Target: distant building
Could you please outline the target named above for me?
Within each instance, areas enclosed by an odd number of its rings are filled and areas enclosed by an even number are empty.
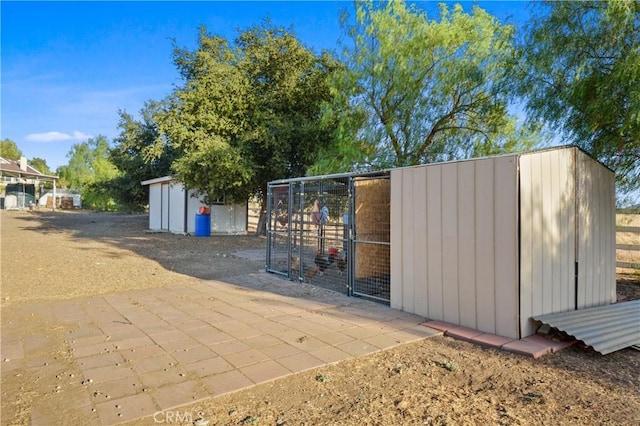
[[[56,193],[56,184],[58,177],[44,174],[27,164],[27,160],[24,156],[19,160],[11,160],[0,157],[0,209],[23,209],[35,206],[43,192],[43,187],[45,182],[52,182],[54,198]],[[55,209],[55,205],[50,206]]]

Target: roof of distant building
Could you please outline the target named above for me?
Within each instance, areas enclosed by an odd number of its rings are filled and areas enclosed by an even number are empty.
[[[29,165],[24,157],[20,160],[11,160],[0,157],[0,176],[31,178],[46,180],[58,180],[57,176],[46,175]]]

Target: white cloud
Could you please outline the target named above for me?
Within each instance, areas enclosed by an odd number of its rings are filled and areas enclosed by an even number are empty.
[[[78,131],[74,131],[73,134],[73,138],[77,140],[83,140],[83,141],[93,137],[94,136]]]
[[[72,138],[69,134],[64,133],[60,132],[52,131],[53,132],[39,133],[35,133],[29,134],[24,138],[28,141],[35,142],[51,142],[68,140]]]
[[[80,140],[84,141],[92,137],[92,136],[79,131],[75,131],[70,135],[66,133],[54,131],[43,133],[33,133],[29,134],[24,138],[28,141],[33,142],[43,142],[45,143],[50,142],[65,141],[74,139],[75,140]]]

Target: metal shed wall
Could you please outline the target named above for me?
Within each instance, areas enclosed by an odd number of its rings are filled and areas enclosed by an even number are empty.
[[[514,155],[391,170],[391,306],[435,320],[440,320],[512,338],[519,338],[518,311],[518,157]]]
[[[577,208],[578,280],[577,309],[598,306],[616,302],[616,290],[615,271],[616,267],[615,248],[616,229],[615,218],[615,177],[614,173],[580,150],[574,148],[576,153],[577,175]]]
[[[187,227],[186,232],[191,234],[195,234],[195,221],[196,223],[195,215],[198,211],[199,207],[203,206],[203,202],[199,199],[190,195],[187,198]]]
[[[575,309],[575,281],[576,231],[575,212],[576,198],[575,185],[576,163],[575,157],[577,150],[569,148],[525,154],[520,157],[520,227],[521,231],[520,256],[520,308],[522,337],[535,333],[534,323],[528,319],[534,316]]]
[[[169,231],[176,233],[180,233],[185,232],[185,191],[183,185],[173,181],[167,186],[169,187],[168,194],[169,197],[168,202],[169,215],[168,219],[169,223]]]
[[[522,336],[528,336],[536,331],[530,317],[562,312],[615,303],[615,201],[614,174],[578,148],[568,147],[524,154],[520,158],[520,178],[521,266],[520,300]]]
[[[149,229],[156,231],[167,231],[177,233],[185,232],[185,192],[182,184],[167,180],[149,183]]]
[[[215,205],[211,207],[211,218],[212,222],[211,229],[213,233],[224,233],[233,234],[246,232],[247,218],[247,206],[239,204],[232,205],[226,204],[228,205]]]
[[[168,176],[142,182],[143,185],[149,185],[149,229],[157,231],[161,230],[176,233],[195,233],[195,216],[199,209],[204,203],[201,198],[191,196],[192,190],[186,195],[184,185]],[[246,204],[211,205],[211,229],[212,233],[229,234],[246,233],[247,220],[247,208]]]
[[[149,190],[149,229],[155,231],[162,230],[162,225],[161,221],[162,217],[161,214],[153,214],[150,212],[160,211],[162,203],[161,185],[150,185]]]

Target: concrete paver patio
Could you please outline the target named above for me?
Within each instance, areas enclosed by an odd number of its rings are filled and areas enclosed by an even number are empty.
[[[47,304],[48,314],[58,322],[72,327],[67,340],[83,377],[76,378],[83,383],[86,393],[76,392],[67,396],[66,402],[84,411],[99,424],[116,424],[255,385],[309,369],[367,354],[443,333],[421,325],[426,319],[375,303],[346,296],[311,286],[282,280],[270,274],[260,273],[234,277],[227,282],[204,281],[195,285],[165,287]],[[38,338],[19,339],[5,347],[12,352],[14,363],[26,362],[30,345],[36,345]],[[32,424],[57,424],[56,413],[33,411]],[[45,366],[53,374],[61,367],[52,361]]]

